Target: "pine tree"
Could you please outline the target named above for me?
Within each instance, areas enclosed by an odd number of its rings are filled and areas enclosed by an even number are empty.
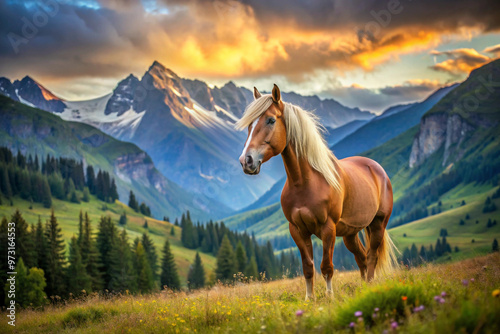
[[[83,214],[82,210],[80,210],[79,215],[78,236],[77,241],[78,242],[78,246],[81,248],[83,236],[84,235],[83,230],[84,227],[83,222]]]
[[[161,265],[161,272],[160,279],[161,287],[170,289],[175,290],[180,290],[180,282],[175,263],[173,255],[171,251],[170,246],[168,239],[166,239],[162,252],[163,254]]]
[[[154,288],[154,280],[150,265],[147,258],[147,255],[141,242],[139,242],[135,251],[135,272],[137,279],[138,289],[140,293],[147,293],[151,292]]]
[[[152,275],[153,273],[153,279],[156,281],[158,278],[158,257],[155,246],[148,234],[144,233],[143,233],[141,242],[143,246],[147,256],[148,262],[150,264]]]
[[[197,251],[194,262],[190,268],[187,279],[188,281],[188,288],[191,290],[202,288],[205,286],[205,271],[199,254]]]
[[[129,199],[129,201],[128,206],[135,211],[138,212],[139,208],[138,202],[137,201],[135,195],[132,190],[130,190]]]
[[[10,221],[14,223],[15,229],[16,257],[23,258],[25,263],[28,268],[35,266],[33,252],[33,244],[32,246],[33,239],[28,229],[28,223],[24,219],[20,211],[16,210],[12,216]]]
[[[497,239],[494,239],[493,243],[492,244],[492,251],[494,252],[498,252],[499,250],[499,245]]]
[[[127,217],[125,212],[123,212],[123,213],[120,217],[119,221],[119,225],[123,225],[122,226],[126,225],[127,221]]]
[[[232,245],[229,240],[227,235],[224,235],[217,257],[216,278],[224,282],[228,282],[232,280],[234,275],[237,271],[237,267],[236,260]]]
[[[60,226],[59,226],[53,210],[52,210],[50,218],[46,225],[45,234],[47,245],[47,269],[46,274],[47,284],[46,291],[48,296],[62,296],[65,290],[64,268],[65,262],[65,248]]]
[[[175,229],[173,225],[171,228],[170,234],[171,236],[175,236]]]
[[[86,180],[87,180],[86,184],[88,188],[90,193],[94,194],[95,192],[95,175],[94,170],[92,165],[88,165],[86,171],[87,171],[86,176]]]
[[[236,256],[238,272],[244,273],[246,265],[247,265],[247,258],[245,250],[242,245],[241,241],[239,241],[236,248]]]
[[[40,268],[45,272],[47,269],[48,264],[47,260],[47,256],[45,255],[47,251],[47,243],[43,225],[40,215],[36,226],[34,236],[34,253],[37,254],[36,259],[35,267]]]
[[[110,252],[111,258],[111,267],[110,269],[111,279],[109,287],[111,291],[122,292],[128,290],[134,293],[137,289],[135,272],[132,261],[132,252],[128,241],[128,237],[125,229],[123,229],[119,236],[113,240],[112,248]]]
[[[85,266],[82,261],[81,253],[77,238],[73,236],[70,243],[69,264],[67,268],[66,279],[67,277],[67,292],[71,293],[76,296],[80,295],[82,292],[82,290],[89,291],[91,290],[91,281],[89,275],[87,274]]]
[[[250,278],[257,279],[259,278],[259,274],[257,266],[257,264],[255,256],[252,256],[247,266],[246,267],[244,272],[246,277]]]
[[[111,265],[111,256],[110,252],[113,244],[114,238],[116,237],[117,233],[115,225],[112,222],[110,217],[101,217],[99,224],[99,230],[97,236],[97,248],[99,252],[100,256],[100,270],[105,288],[109,288],[109,284],[111,279],[110,269]]]
[[[116,184],[114,178],[113,178],[111,182],[110,189],[110,194],[111,202],[115,202],[114,201],[119,199],[119,197]]]
[[[83,234],[81,246],[82,261],[85,265],[87,274],[88,274],[91,280],[91,290],[87,292],[98,291],[101,289],[103,284],[102,280],[102,276],[100,270],[99,271],[100,265],[100,255],[97,248],[96,242],[92,235],[92,228],[90,220],[86,211],[84,221]]]

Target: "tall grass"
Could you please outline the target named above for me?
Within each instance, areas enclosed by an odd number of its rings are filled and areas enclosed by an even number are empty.
[[[280,280],[265,283],[259,282],[229,286],[218,285],[211,289],[192,292],[163,292],[152,295],[136,296],[123,295],[110,297],[94,295],[62,305],[46,306],[44,310],[25,310],[18,312],[15,330],[3,320],[0,324],[0,332],[39,333],[249,333],[330,333],[335,332],[358,333],[370,332],[447,333],[500,333],[500,299],[494,296],[494,291],[500,288],[500,254],[492,255],[444,265],[432,265],[408,270],[402,269],[387,277],[380,277],[371,283],[362,282],[358,272],[336,273],[334,277],[334,294],[332,298],[325,295],[325,285],[321,277],[317,277],[316,300],[304,302],[305,285],[302,278]]]

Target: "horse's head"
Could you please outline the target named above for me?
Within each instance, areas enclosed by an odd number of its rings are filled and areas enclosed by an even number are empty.
[[[282,152],[286,146],[286,129],[283,115],[284,105],[281,99],[281,94],[277,85],[274,85],[271,95],[266,95],[262,96],[256,88],[254,88],[254,95],[255,101],[248,106],[244,116],[238,125],[243,128],[248,122],[248,137],[239,160],[245,173],[253,175],[260,173],[261,164]]]

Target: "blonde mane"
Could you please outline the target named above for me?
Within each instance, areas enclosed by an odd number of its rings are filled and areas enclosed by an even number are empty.
[[[337,159],[328,147],[325,140],[322,135],[325,130],[316,115],[297,106],[289,103],[284,103],[284,117],[287,135],[287,144],[292,143],[295,147],[296,153],[298,158],[305,157],[313,168],[322,174],[325,178],[329,185],[339,191],[341,190],[339,179],[340,177],[336,166],[338,166]],[[241,119],[235,124],[235,128],[239,130],[245,129],[263,114],[264,114],[273,102],[271,95],[264,95],[248,105]]]

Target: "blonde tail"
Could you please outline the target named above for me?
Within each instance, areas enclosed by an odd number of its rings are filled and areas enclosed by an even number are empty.
[[[397,248],[394,244],[387,231],[388,230],[384,230],[384,236],[382,241],[378,249],[378,259],[375,271],[377,276],[382,275],[388,274],[390,273],[399,267],[397,259],[397,254],[401,254]],[[365,244],[368,248],[370,244],[370,236],[367,230],[363,232]]]
[[[387,274],[393,271],[399,267],[397,259],[397,253],[400,253],[396,246],[394,244],[387,231],[388,230],[384,230],[384,235],[383,240],[381,244],[378,249],[378,256],[379,254],[376,270],[377,275],[383,274]]]

